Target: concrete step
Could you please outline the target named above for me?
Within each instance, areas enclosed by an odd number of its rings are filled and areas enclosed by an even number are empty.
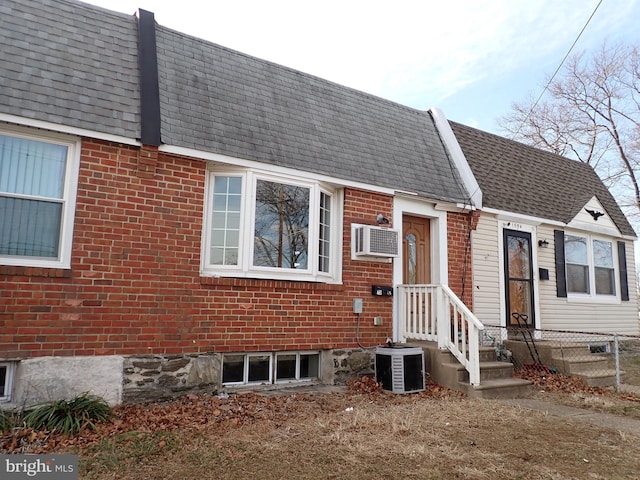
[[[481,362],[489,362],[496,361],[496,351],[494,347],[480,347],[479,352],[480,363]]]
[[[515,378],[504,378],[481,381],[481,385],[474,387],[467,385],[465,386],[467,395],[473,398],[496,399],[525,398],[531,394],[532,386],[531,382],[523,379]]]
[[[504,378],[511,378],[513,375],[513,367],[512,363],[494,361],[492,362],[480,362],[480,377],[481,383],[485,380],[499,379]],[[455,377],[458,382],[469,383],[469,375],[464,366],[457,362],[448,362],[442,364],[442,367],[450,371],[455,372]]]
[[[607,387],[615,385],[615,369],[609,369],[605,370],[598,370],[586,372],[571,374],[579,378],[588,385],[596,387]],[[621,371],[621,377],[623,376],[624,372]]]
[[[599,371],[608,369],[608,360],[605,358],[592,355],[577,355],[563,358],[553,357],[549,363],[559,371],[569,375],[572,375],[582,373],[587,373],[593,371]]]
[[[506,378],[512,378],[513,374],[513,364],[506,362],[499,362],[495,360],[491,362],[480,362],[480,372],[481,382],[484,380],[488,380]]]
[[[466,370],[448,350],[440,350],[434,342],[426,342],[420,345],[425,353],[425,366],[431,380],[439,384],[465,393],[471,396],[482,398],[517,398],[529,395],[531,388],[531,382],[525,380],[513,378],[513,364],[506,362],[497,362],[494,347],[481,347],[481,358],[487,361],[480,361],[480,385],[474,388],[469,383],[469,376]]]
[[[591,354],[589,347],[583,343],[553,342],[555,341],[545,341],[541,345],[550,351],[551,357],[566,358],[576,356],[583,356]],[[539,346],[537,342],[535,346]]]

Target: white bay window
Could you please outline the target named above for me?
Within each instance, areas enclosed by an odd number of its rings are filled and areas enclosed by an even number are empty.
[[[256,171],[249,170],[241,172],[215,171],[208,172],[203,259],[202,272],[207,275],[303,280],[329,282],[337,281],[338,238],[340,192],[314,181],[274,175]]]
[[[0,129],[0,263],[6,265],[70,268],[71,243],[79,162],[79,149],[76,141],[65,136],[51,135],[34,135],[28,129]]]

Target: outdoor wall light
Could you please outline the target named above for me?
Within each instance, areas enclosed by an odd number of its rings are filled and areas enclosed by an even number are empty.
[[[549,244],[550,243],[546,240],[539,240],[538,242],[538,246],[541,248],[547,248]]]
[[[390,222],[389,218],[380,213],[379,212],[376,219],[378,224],[389,224]]]

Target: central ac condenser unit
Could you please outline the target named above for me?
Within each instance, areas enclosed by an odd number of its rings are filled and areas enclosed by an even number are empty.
[[[382,384],[383,389],[395,393],[413,393],[425,390],[424,375],[424,354],[422,349],[418,347],[394,346],[389,347],[376,347],[375,363],[376,381]]]

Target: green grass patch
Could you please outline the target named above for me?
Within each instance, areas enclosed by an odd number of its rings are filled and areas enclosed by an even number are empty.
[[[169,454],[178,450],[178,441],[173,433],[167,432],[127,432],[104,440],[88,449],[80,466],[81,477],[89,479],[108,473],[116,475],[123,472],[133,470],[137,467],[152,465]]]

